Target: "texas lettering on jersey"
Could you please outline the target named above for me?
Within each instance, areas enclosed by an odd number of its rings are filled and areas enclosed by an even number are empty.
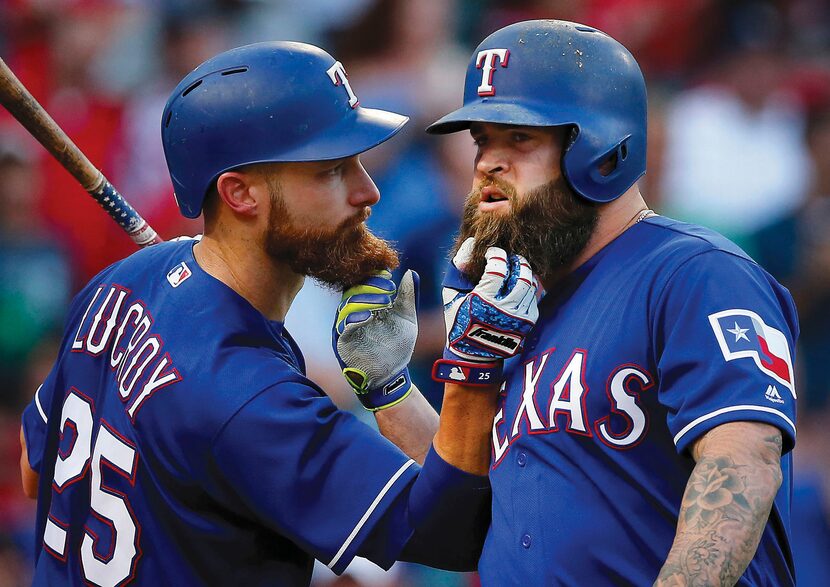
[[[639,394],[653,387],[656,381],[647,370],[634,364],[622,364],[609,375],[606,391],[610,413],[591,421],[586,409],[586,395],[588,391],[585,375],[588,352],[583,349],[575,349],[547,390],[539,385],[543,371],[553,368],[551,358],[560,353],[554,349],[550,349],[524,363],[518,368],[522,371],[521,400],[512,418],[506,420],[504,403],[496,414],[492,432],[493,468],[497,467],[513,442],[524,432],[532,435],[560,432],[560,421],[568,433],[590,437],[595,434],[605,444],[614,449],[626,449],[637,445],[648,430],[648,414],[638,401]],[[623,418],[628,425],[620,430],[611,429],[611,414]]]
[[[96,357],[105,355],[113,372],[121,400],[125,403],[127,412],[133,422],[143,403],[159,390],[180,381],[182,377],[174,366],[171,356],[164,351],[164,343],[159,335],[151,333],[153,317],[142,301],[132,298],[130,290],[119,285],[100,285],[86,309],[74,337],[71,348],[72,352],[83,353]]]

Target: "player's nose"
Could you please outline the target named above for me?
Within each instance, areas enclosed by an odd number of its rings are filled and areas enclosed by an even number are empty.
[[[509,170],[509,160],[507,156],[506,150],[496,145],[492,146],[488,145],[480,148],[476,161],[476,169],[477,173],[483,176],[489,176],[503,173]]]
[[[357,160],[356,164],[357,168],[352,179],[349,196],[349,203],[353,206],[357,207],[372,206],[378,203],[380,196],[378,188],[361,163]]]

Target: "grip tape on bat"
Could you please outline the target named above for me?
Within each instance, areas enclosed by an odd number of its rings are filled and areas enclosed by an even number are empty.
[[[107,179],[102,177],[102,182],[98,188],[89,191],[90,194],[109,215],[126,231],[128,235],[137,245],[142,247],[162,241],[153,229],[122,196]]]

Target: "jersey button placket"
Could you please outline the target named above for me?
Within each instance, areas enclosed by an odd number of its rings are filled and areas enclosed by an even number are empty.
[[[527,459],[527,454],[524,452],[519,452],[517,456],[516,461],[518,466],[523,467],[526,465],[528,458]]]
[[[530,534],[526,534],[522,536],[521,541],[522,548],[529,549],[531,545],[532,539]]]

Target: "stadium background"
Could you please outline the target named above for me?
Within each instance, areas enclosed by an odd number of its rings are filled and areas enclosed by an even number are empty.
[[[798,303],[802,332],[798,357],[799,411],[793,530],[799,585],[826,586],[830,571],[830,425],[830,323],[830,4],[823,0],[526,0],[0,0],[0,54],[64,129],[164,237],[200,232],[199,221],[183,221],[174,205],[159,138],[159,114],[170,91],[185,73],[210,55],[233,46],[269,39],[301,40],[322,45],[344,63],[362,104],[407,113],[413,120],[400,136],[364,158],[383,195],[369,222],[376,232],[399,243],[404,264],[421,272],[423,296],[415,376],[433,403],[440,405],[440,390],[428,383],[423,370],[440,352],[443,334],[438,297],[441,270],[469,182],[473,149],[469,136],[426,137],[422,128],[460,103],[464,69],[473,47],[487,34],[509,23],[531,18],[558,18],[586,23],[605,30],[628,47],[641,64],[650,88],[649,169],[641,187],[654,210],[713,227],[736,241],[792,291]],[[0,115],[0,587],[29,585],[34,507],[21,493],[17,466],[19,414],[51,365],[69,299],[95,272],[134,250],[132,244],[68,176],[4,111]],[[287,320],[307,356],[311,375],[345,408],[361,413],[334,365],[328,332],[338,296],[307,282]],[[315,576],[315,586],[474,586],[477,577],[397,564],[388,575],[372,565],[355,563],[340,580],[323,570]]]

